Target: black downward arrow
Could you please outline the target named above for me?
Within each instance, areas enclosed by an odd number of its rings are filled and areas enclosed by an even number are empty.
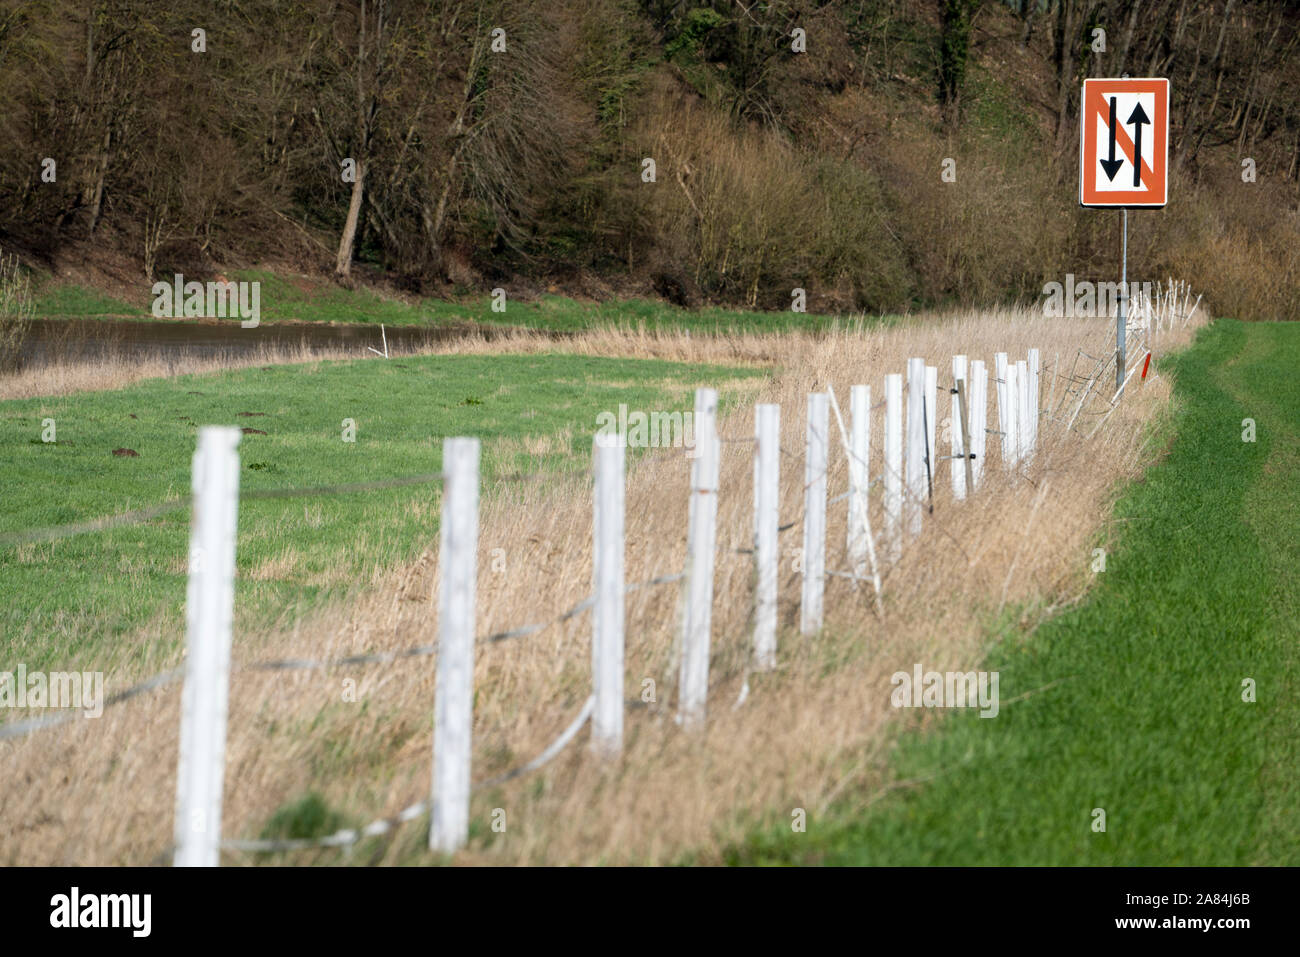
[[[1101,159],[1100,163],[1107,175],[1109,181],[1113,181],[1115,175],[1122,164],[1122,160],[1116,160],[1117,97],[1111,97],[1109,104],[1109,159]]]
[[[1151,122],[1145,113],[1139,100],[1126,122],[1135,127],[1134,144],[1134,171],[1133,184],[1135,188],[1141,186],[1142,154],[1142,126]]]

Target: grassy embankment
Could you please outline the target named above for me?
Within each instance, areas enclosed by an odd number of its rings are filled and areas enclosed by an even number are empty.
[[[1068,864],[1187,865],[1295,864],[1300,858],[1300,794],[1294,782],[1299,724],[1296,622],[1300,614],[1300,496],[1294,479],[1300,462],[1300,326],[1221,321],[1202,333],[1195,347],[1173,360],[1179,400],[1169,455],[1126,493],[1114,516],[1123,530],[1091,599],[1022,639],[1006,636],[985,666],[1000,673],[1002,709],[997,719],[981,720],[971,712],[953,712],[934,733],[909,735],[895,756],[895,782],[883,791],[842,800],[800,835],[775,825],[730,852],[733,862],[869,864]],[[1243,441],[1243,419],[1256,421],[1257,441]],[[1106,832],[1092,830],[1097,807],[1106,811]],[[1257,685],[1255,704],[1243,701],[1246,678]]]
[[[0,533],[75,523],[187,496],[197,425],[226,422],[257,430],[241,440],[241,488],[252,491],[356,483],[438,471],[443,435],[477,435],[484,441],[484,495],[493,495],[492,476],[513,472],[562,471],[587,466],[596,413],[626,403],[632,409],[689,409],[695,385],[737,386],[762,372],[695,364],[553,355],[480,356],[468,355],[279,366],[145,381],[112,391],[0,402],[0,442],[5,449],[2,481],[8,490]],[[172,654],[182,630],[189,511],[183,507],[147,523],[48,542],[0,547],[0,584],[4,597],[0,625],[6,659],[63,668],[92,664],[106,672],[126,659],[132,673]],[[363,586],[382,569],[412,558],[435,541],[439,490],[423,486],[285,500],[246,501],[241,505],[236,588],[237,627],[281,618],[290,624],[305,608]],[[344,419],[356,420],[355,442],[343,441]],[[41,440],[45,419],[53,419],[57,442]],[[133,449],[139,457],[113,455],[115,449]]]
[[[266,270],[231,271],[230,281],[260,281],[260,309],[262,323],[299,322],[401,326],[457,327],[468,324],[572,332],[612,326],[715,333],[801,330],[816,331],[851,320],[813,313],[747,311],[710,307],[688,310],[660,301],[640,299],[581,302],[559,295],[544,295],[531,302],[515,301],[508,293],[503,312],[493,311],[491,297],[481,296],[455,301],[384,296],[368,288],[346,289],[328,282],[305,281],[301,284]],[[129,303],[81,286],[44,281],[34,298],[37,318],[107,318],[151,320],[149,302]]]

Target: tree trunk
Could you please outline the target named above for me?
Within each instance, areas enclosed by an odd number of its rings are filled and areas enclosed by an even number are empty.
[[[960,117],[960,98],[967,66],[974,4],[969,0],[943,0],[941,7],[939,98],[945,121],[950,126],[956,126]]]
[[[371,58],[368,40],[367,0],[361,0],[358,27],[358,41],[355,65],[357,154],[355,158],[355,178],[352,184],[349,207],[340,241],[335,270],[335,275],[346,280],[350,275],[350,270],[365,192],[365,183],[369,165],[369,156],[382,69],[386,6],[383,0],[376,2],[376,27],[374,33],[374,67],[367,65]],[[367,94],[367,78],[373,81]],[[368,77],[366,72],[374,69],[374,77]]]
[[[356,177],[352,187],[348,212],[342,233],[336,261],[335,274],[341,278],[349,277],[361,207],[364,197],[364,186],[367,166],[363,158],[358,157],[356,164]]]
[[[1020,10],[1023,21],[1023,28],[1019,45],[1022,50],[1027,50],[1031,41],[1035,16],[1038,10],[1038,0],[1022,0]]]
[[[1142,0],[1134,0],[1126,26],[1120,50],[1114,75],[1122,76],[1126,71],[1134,33],[1142,4]]]
[[[1058,87],[1057,94],[1055,138],[1058,151],[1063,149],[1069,130],[1069,102],[1074,89],[1075,45],[1077,26],[1075,19],[1075,4],[1069,0],[1060,0],[1054,31],[1054,56]]]
[[[93,235],[101,218],[105,182],[107,170],[109,166],[112,135],[111,125],[105,132],[102,150],[98,159],[96,176],[90,202],[91,210],[89,226],[89,233]]]
[[[480,37],[473,46],[468,63],[461,97],[457,112],[448,132],[454,145],[451,150],[435,208],[431,209],[427,200],[421,203],[421,216],[428,249],[426,269],[441,276],[444,272],[444,265],[441,239],[456,179],[459,159],[469,140],[470,133],[466,120],[475,101],[474,83],[480,64],[480,58],[485,55],[486,45]]]

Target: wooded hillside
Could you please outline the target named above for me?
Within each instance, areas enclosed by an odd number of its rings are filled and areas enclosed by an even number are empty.
[[[140,281],[178,271],[200,278],[236,264],[275,262],[353,282],[384,282],[427,295],[461,294],[513,283],[526,290],[554,283],[581,294],[654,293],[676,301],[788,308],[792,287],[807,288],[810,310],[895,310],[922,304],[1030,299],[1063,274],[1112,279],[1117,255],[1116,214],[1077,208],[1078,90],[1084,76],[1169,76],[1173,93],[1170,206],[1132,217],[1132,271],[1139,280],[1178,275],[1203,288],[1217,313],[1300,319],[1300,68],[1300,7],[1296,3],[1180,0],[843,0],[839,2],[695,0],[2,0],[0,13],[0,246],[46,268],[111,249]]]

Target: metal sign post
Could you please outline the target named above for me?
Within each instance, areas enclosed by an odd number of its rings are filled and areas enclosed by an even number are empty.
[[[1090,78],[1085,80],[1081,97],[1080,174],[1079,204],[1088,207],[1121,209],[1121,276],[1116,323],[1116,375],[1117,397],[1123,390],[1126,366],[1126,328],[1129,299],[1127,276],[1127,213],[1130,208],[1160,208],[1168,203],[1169,81],[1164,78]]]
[[[1121,278],[1116,332],[1117,338],[1117,365],[1116,376],[1117,394],[1122,392],[1124,384],[1124,374],[1126,366],[1126,329],[1128,296],[1127,273],[1127,207],[1122,211]]]

